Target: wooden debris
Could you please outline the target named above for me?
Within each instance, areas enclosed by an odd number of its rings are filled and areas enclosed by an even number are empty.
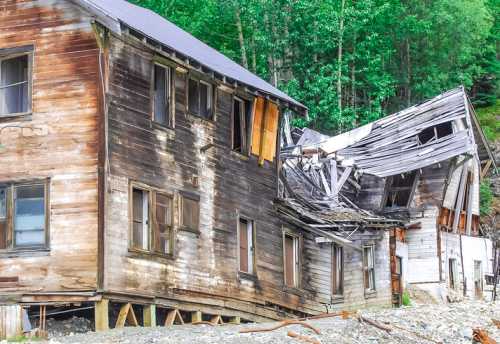
[[[344,320],[356,314],[356,312],[350,311],[342,311],[338,312],[330,313],[325,313],[308,317],[297,319],[302,321],[306,320],[310,320],[327,318],[341,316]]]
[[[483,344],[497,344],[497,342],[491,338],[485,330],[478,328],[474,329],[473,330],[473,340],[476,342]]]
[[[302,341],[306,343],[316,344],[320,344],[322,343],[318,340],[314,338],[302,335],[299,334],[293,331],[288,331],[287,335],[298,340]]]
[[[492,319],[493,324],[499,329],[500,329],[500,320],[494,319]]]
[[[285,320],[272,327],[268,328],[259,328],[243,329],[238,332],[241,333],[245,333],[264,332],[268,332],[273,331],[286,326],[293,325],[300,325],[309,329],[310,329],[318,335],[322,333],[316,328],[309,324],[299,320]]]
[[[361,315],[358,315],[358,321],[361,323],[366,323],[371,325],[388,333],[389,333],[393,330],[391,328],[384,325],[375,321],[365,317]]]

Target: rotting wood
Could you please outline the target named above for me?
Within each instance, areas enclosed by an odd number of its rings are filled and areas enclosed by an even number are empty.
[[[104,331],[109,330],[109,300],[107,299],[103,299],[101,300],[96,302],[95,305],[94,315],[95,319],[95,330],[98,331]]]
[[[138,322],[133,309],[132,305],[129,303],[122,305],[115,326],[115,328],[123,328],[127,321],[129,325],[134,326],[138,326]]]
[[[147,305],[143,306],[143,323],[144,327],[156,327],[156,305]]]
[[[301,335],[293,331],[288,331],[287,334],[288,336],[298,340],[307,343],[316,344],[320,344],[322,343],[318,340],[309,336]]]
[[[386,333],[390,333],[392,330],[391,328],[384,325],[371,319],[365,317],[361,315],[358,315],[357,318],[360,323],[366,323],[379,329],[388,332]]]
[[[493,324],[498,328],[496,329],[500,329],[500,320],[495,319],[491,319]]]
[[[223,325],[224,323],[224,322],[221,315],[213,315],[210,320],[211,323],[213,324],[220,325],[218,324]]]
[[[191,313],[191,323],[197,323],[202,322],[202,312],[200,311],[194,311],[192,312]]]
[[[497,344],[497,342],[489,336],[489,335],[484,329],[476,328],[474,329],[473,330],[473,340],[476,342],[483,344]]]
[[[276,325],[269,328],[255,328],[243,329],[238,332],[241,333],[245,333],[264,332],[268,332],[273,331],[286,326],[294,325],[298,325],[302,326],[311,330],[317,334],[321,334],[320,330],[309,324],[303,321],[297,320],[284,320]]]

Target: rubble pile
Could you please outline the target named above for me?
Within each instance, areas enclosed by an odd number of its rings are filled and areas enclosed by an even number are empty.
[[[472,301],[465,301],[460,303],[446,304],[418,305],[396,309],[386,309],[366,310],[346,316],[328,317],[303,321],[309,325],[305,326],[292,321],[285,326],[279,326],[280,323],[213,326],[203,325],[190,325],[152,328],[130,327],[99,333],[91,333],[50,339],[51,344],[80,343],[84,344],[99,343],[118,343],[129,344],[152,343],[201,343],[227,343],[238,344],[271,343],[275,344],[304,343],[308,341],[312,343],[359,344],[384,344],[439,343],[448,344],[471,343],[475,334],[487,335],[490,339],[500,342],[500,330],[496,325],[500,319],[500,304]],[[262,328],[272,329],[262,332]]]
[[[70,336],[76,334],[86,333],[93,331],[93,324],[91,320],[81,317],[73,316],[70,318],[65,319],[59,320],[61,319],[47,318],[47,327],[49,338],[55,337]]]

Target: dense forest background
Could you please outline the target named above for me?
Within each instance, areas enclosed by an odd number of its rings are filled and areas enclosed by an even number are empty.
[[[310,121],[302,124],[332,134],[369,122],[460,85],[466,87],[476,107],[487,109],[478,111],[488,136],[493,141],[499,134],[497,116],[499,107],[497,101],[500,96],[499,76],[500,72],[500,0],[249,0],[131,0],[139,5],[150,8],[304,103],[310,110]]]

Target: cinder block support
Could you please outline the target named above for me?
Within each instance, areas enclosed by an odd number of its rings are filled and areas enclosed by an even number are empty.
[[[156,305],[145,305],[147,306],[143,306],[143,323],[144,327],[156,327]]]
[[[193,323],[197,322],[201,322],[202,320],[202,312],[200,311],[194,311],[192,312],[191,313],[191,322]]]
[[[102,299],[102,300],[95,302],[95,330],[98,331],[104,331],[109,330],[109,300],[107,299]]]

